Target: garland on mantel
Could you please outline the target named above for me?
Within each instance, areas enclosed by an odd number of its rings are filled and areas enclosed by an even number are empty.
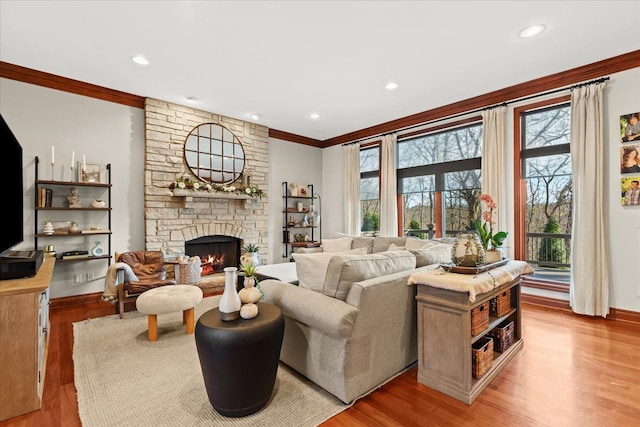
[[[255,186],[251,186],[217,185],[195,181],[188,177],[180,176],[174,182],[169,185],[169,189],[172,190],[172,195],[178,195],[177,192],[182,193],[181,189],[187,191],[195,197],[205,197],[209,194],[215,197],[215,193],[240,196],[247,196],[253,198],[261,198],[267,194]],[[178,194],[181,196],[185,194]]]

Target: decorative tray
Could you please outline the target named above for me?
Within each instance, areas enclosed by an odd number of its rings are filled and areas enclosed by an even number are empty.
[[[441,263],[440,267],[449,272],[465,274],[477,274],[506,264],[512,259],[508,258],[503,258],[502,260],[493,263],[480,265],[474,267],[460,266],[456,265],[452,263]]]

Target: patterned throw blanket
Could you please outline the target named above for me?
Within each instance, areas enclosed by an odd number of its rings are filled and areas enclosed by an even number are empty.
[[[117,300],[117,286],[116,282],[117,274],[118,269],[124,269],[124,277],[125,281],[137,281],[138,279],[128,264],[120,262],[117,262],[109,266],[105,279],[105,289],[103,294],[102,299],[113,303]]]
[[[460,292],[469,292],[469,302],[475,302],[476,295],[490,291],[498,287],[503,284],[511,282],[523,274],[529,274],[534,272],[533,268],[525,261],[511,260],[507,264],[476,274],[465,274],[446,272],[441,267],[433,270],[411,274],[408,280],[408,285],[420,284]]]

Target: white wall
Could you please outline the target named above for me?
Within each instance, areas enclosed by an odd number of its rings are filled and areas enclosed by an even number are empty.
[[[51,179],[51,145],[55,146],[56,180],[69,179],[70,171],[71,151],[75,150],[77,161],[85,154],[88,163],[112,164],[112,252],[144,248],[143,173],[143,110],[6,79],[0,79],[0,112],[23,148],[23,178],[25,185],[24,212],[24,242],[16,249],[34,249],[34,190],[35,156],[40,157],[39,178]],[[56,265],[50,290],[52,298],[104,291],[104,277],[107,267],[106,261],[60,263]],[[106,236],[39,239],[39,250],[45,244],[54,244],[57,251],[76,249],[90,249],[96,240],[101,240],[106,250]],[[81,274],[86,277],[85,273],[94,273],[94,281],[74,284],[74,274]],[[37,231],[41,231],[43,220],[46,216],[41,212]],[[81,216],[79,224],[89,220]],[[82,198],[82,188],[78,191]]]
[[[290,259],[284,256],[284,247],[282,241],[283,233],[283,192],[282,181],[314,185],[314,192],[321,196],[321,218],[322,234],[326,236],[325,227],[326,210],[325,203],[325,196],[324,187],[322,180],[322,172],[323,162],[322,149],[310,146],[269,138],[269,187],[267,193],[269,200],[269,259],[264,263],[275,263],[286,262]]]

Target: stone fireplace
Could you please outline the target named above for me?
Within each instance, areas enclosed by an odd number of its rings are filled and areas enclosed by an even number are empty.
[[[197,196],[174,196],[168,186],[185,173],[194,179],[184,161],[184,140],[193,128],[204,123],[217,123],[229,129],[239,140],[245,152],[245,167],[242,175],[250,176],[251,184],[266,192],[268,184],[268,128],[263,126],[163,101],[147,98],[145,104],[145,244],[147,250],[162,250],[168,258],[186,254],[185,242],[202,238],[224,236],[233,238],[237,243],[233,257],[238,261],[240,248],[246,243],[258,244],[260,256],[268,257],[268,195],[260,199],[216,198]]]

